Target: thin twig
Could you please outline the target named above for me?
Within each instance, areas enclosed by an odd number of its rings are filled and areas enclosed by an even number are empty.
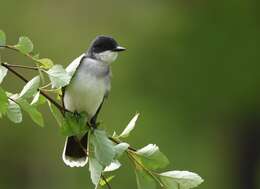
[[[162,188],[164,188],[164,184],[158,179],[160,178],[158,178],[154,175],[153,171],[150,170],[145,167],[134,157],[130,151],[127,151],[127,156],[128,154],[129,159],[136,163],[135,165],[136,167],[136,164],[142,168],[144,170],[153,178],[157,181]]]
[[[112,189],[112,188],[103,174],[101,174],[101,178],[103,179],[106,184],[108,188],[108,189]]]
[[[121,142],[122,141],[118,141],[112,137],[109,137],[109,139],[113,142],[117,144],[120,144]],[[138,151],[136,149],[130,146],[129,145],[128,149],[135,152]]]
[[[0,48],[5,48],[13,50],[18,51],[17,49],[9,45],[4,45],[0,46]]]
[[[42,89],[47,88],[47,87],[51,86],[51,82],[39,88]]]
[[[18,104],[15,100],[9,97],[8,98],[9,100],[17,104]]]
[[[48,95],[42,91],[38,89],[39,90],[41,95],[42,95],[46,98],[59,109],[62,114],[65,114],[63,113],[68,110],[65,109],[58,103],[54,100]],[[8,64],[4,63],[0,64],[5,67],[11,72],[15,75],[22,80],[27,83],[29,81],[26,78],[19,73],[15,71],[15,70],[10,67],[9,66]]]
[[[88,153],[88,149],[84,148],[84,147],[80,141],[80,139],[78,137],[74,136],[74,139],[79,145],[87,157],[89,154]]]
[[[9,45],[3,45],[5,46],[0,46],[0,48],[5,48],[16,51],[16,52],[20,52],[15,46]],[[21,53],[24,55],[37,62],[40,62],[30,54],[28,53]]]
[[[13,69],[9,67],[7,63],[1,63],[1,65],[5,67],[11,72],[22,80],[27,83],[28,81],[25,77],[20,74]]]
[[[39,70],[40,68],[38,67],[34,67],[21,65],[17,65],[5,63],[4,64],[10,67],[22,68],[26,69],[35,70]]]
[[[22,54],[36,62],[38,63],[36,63],[38,67],[37,66],[35,70],[37,69],[41,78],[43,84],[44,83],[45,83],[43,74],[42,73],[40,68],[39,70],[39,63],[41,63],[38,59],[32,56],[31,54],[27,53],[20,53]],[[7,45],[3,45],[1,46],[0,47],[0,48],[4,48],[16,51],[16,52],[20,52],[15,46]],[[33,69],[34,71],[34,68],[29,68],[25,66],[22,66],[22,67],[19,65],[20,68],[24,67],[22,68]]]

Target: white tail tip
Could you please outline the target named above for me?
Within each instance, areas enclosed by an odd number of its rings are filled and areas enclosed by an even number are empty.
[[[62,158],[65,164],[70,167],[83,167],[87,164],[88,160],[88,159],[87,155],[86,157],[79,158],[75,158],[68,156],[65,155],[65,151],[66,151],[68,136],[65,142],[64,148],[62,156]]]

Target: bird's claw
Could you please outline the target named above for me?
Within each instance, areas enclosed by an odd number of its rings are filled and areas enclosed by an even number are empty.
[[[91,128],[96,129],[100,124],[100,122],[88,122],[87,125]]]

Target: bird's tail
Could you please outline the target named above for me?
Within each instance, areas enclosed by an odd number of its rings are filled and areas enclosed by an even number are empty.
[[[87,153],[88,134],[87,132],[80,140],[75,136],[71,136],[66,138],[65,144],[62,156],[62,158],[64,162],[67,166],[74,167],[82,167],[86,165],[88,160]]]

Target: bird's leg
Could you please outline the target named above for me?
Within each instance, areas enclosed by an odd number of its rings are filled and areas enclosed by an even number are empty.
[[[89,124],[91,125],[89,126],[95,128],[93,129],[97,128],[100,123],[98,121],[97,123],[97,118],[103,104],[104,100],[104,98],[98,109],[94,116],[92,117]]]
[[[96,129],[99,125],[100,123],[99,122],[95,122],[90,120],[90,121],[87,122],[87,126],[90,128]]]
[[[98,127],[99,123],[96,122],[96,118],[98,117],[95,116],[93,117],[89,120],[88,120],[86,124],[87,124],[87,127],[95,129]]]
[[[80,117],[81,116],[80,113],[79,113],[76,111],[73,112],[75,118],[78,120]]]
[[[90,121],[89,124],[91,125],[89,126],[95,129],[97,128],[100,123],[98,122],[96,122],[97,117],[93,117]]]

